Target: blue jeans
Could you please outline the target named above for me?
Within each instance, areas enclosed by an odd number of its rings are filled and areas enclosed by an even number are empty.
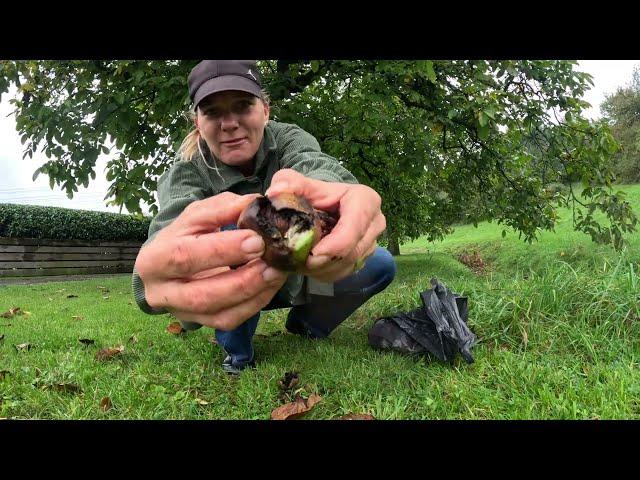
[[[288,314],[287,327],[294,326],[297,331],[300,327],[312,338],[325,338],[340,324],[345,320],[359,307],[372,297],[386,288],[394,279],[396,272],[396,264],[391,254],[386,249],[379,247],[366,261],[362,269],[334,284],[334,297],[310,295],[310,301],[303,305],[294,306]],[[253,339],[261,313],[259,312],[235,329],[228,331],[215,330],[216,340],[231,357],[233,366],[240,368],[254,359]],[[262,310],[269,310],[292,307],[277,296]]]

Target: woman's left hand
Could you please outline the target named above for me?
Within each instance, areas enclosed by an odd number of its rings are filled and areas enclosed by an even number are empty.
[[[301,273],[325,282],[334,282],[352,274],[363,265],[365,259],[375,252],[377,237],[386,229],[386,220],[381,211],[381,197],[376,191],[364,185],[328,182],[311,179],[291,169],[284,169],[277,172],[273,177],[270,188],[266,192],[267,196],[274,197],[281,193],[288,192],[305,197],[315,209],[329,211],[339,211],[340,217],[332,232],[321,240],[313,249],[306,263],[306,267]]]

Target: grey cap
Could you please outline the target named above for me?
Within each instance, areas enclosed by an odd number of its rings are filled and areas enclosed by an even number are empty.
[[[194,67],[188,77],[188,86],[191,99],[195,107],[204,97],[217,92],[229,90],[237,90],[247,92],[261,98],[261,81],[255,60],[203,60]]]

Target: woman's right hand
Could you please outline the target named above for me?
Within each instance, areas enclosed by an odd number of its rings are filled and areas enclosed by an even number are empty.
[[[161,230],[151,242],[141,249],[136,259],[135,268],[144,284],[146,302],[154,309],[164,308],[180,320],[194,322],[222,330],[230,330],[241,324],[268,304],[288,278],[286,273],[267,266],[260,258],[264,252],[264,243],[261,237],[253,231],[244,229],[220,231],[220,227],[236,223],[241,212],[257,195],[241,195],[225,192],[212,197],[191,203],[170,225]],[[243,265],[236,269],[229,268],[238,265]]]

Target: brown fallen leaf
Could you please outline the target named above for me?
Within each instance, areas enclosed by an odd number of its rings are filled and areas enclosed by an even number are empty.
[[[295,401],[288,403],[277,408],[272,411],[271,416],[271,420],[284,420],[297,418],[311,410],[321,399],[320,395],[313,393],[307,400],[297,395]]]
[[[54,390],[65,393],[82,393],[82,389],[78,385],[70,383],[57,383],[55,384],[47,385],[42,388]]]
[[[134,334],[129,337],[128,342],[134,344],[138,343],[138,340],[135,334]]]
[[[0,313],[0,317],[5,318],[11,318],[16,315],[22,315],[21,308],[19,307],[11,307],[8,311],[1,314]]]
[[[84,320],[85,318],[84,316],[80,315],[75,315],[71,317],[72,319],[77,320]]]
[[[107,396],[103,397],[100,403],[100,408],[103,412],[107,412],[109,410],[113,407],[112,403],[109,397]]]
[[[187,330],[184,330],[179,322],[172,322],[167,326],[166,330],[170,333],[177,335],[184,333]]]
[[[284,391],[291,390],[297,386],[300,380],[298,372],[286,372],[283,378],[278,381],[279,388]]]
[[[348,414],[338,418],[338,420],[376,420],[374,419],[376,418],[369,414],[358,414],[350,413]]]
[[[122,346],[104,348],[96,353],[95,358],[99,360],[107,360],[112,358],[118,355],[124,351],[124,346],[120,345]]]
[[[82,338],[77,340],[79,341],[79,342],[84,344],[85,345],[90,345],[95,343],[95,340],[92,339]]]
[[[218,345],[218,343],[215,337],[216,336],[209,336],[208,339],[209,343],[211,343],[213,345]]]
[[[31,344],[29,343],[22,343],[24,344],[15,345],[16,350],[18,351],[22,351],[27,350],[27,351],[31,349]]]
[[[7,370],[1,370],[0,373],[0,380],[3,380],[6,376],[8,373],[10,376],[11,372]]]
[[[210,402],[204,400],[199,398],[196,398],[196,401],[199,405],[204,406],[208,405]]]

